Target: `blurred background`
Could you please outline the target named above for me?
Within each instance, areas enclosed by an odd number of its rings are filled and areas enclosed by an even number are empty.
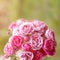
[[[8,40],[10,36],[9,34],[8,36],[8,27],[11,22],[15,21],[20,18],[31,19],[29,20],[34,19],[38,19],[44,21],[50,28],[54,30],[56,38],[57,43],[56,54],[56,55],[52,57],[48,57],[44,59],[47,60],[60,60],[60,0],[0,0],[0,55],[3,54],[4,54],[3,51],[4,46]]]

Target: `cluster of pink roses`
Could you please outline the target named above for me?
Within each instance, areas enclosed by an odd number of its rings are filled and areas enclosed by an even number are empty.
[[[38,20],[28,21],[24,19],[20,19],[15,22],[11,23],[11,26],[10,24],[9,29],[12,33],[12,35],[9,39],[8,43],[5,45],[4,50],[5,56],[10,56],[16,54],[17,51],[20,50],[21,50],[20,55],[19,56],[20,60],[41,60],[45,57],[47,56],[51,56],[55,55],[56,42],[55,39],[54,32],[50,29],[48,27],[44,22]]]

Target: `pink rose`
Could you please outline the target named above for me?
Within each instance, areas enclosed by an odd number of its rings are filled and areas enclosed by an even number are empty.
[[[50,39],[46,39],[44,42],[43,50],[44,48],[44,50],[47,54],[48,55],[52,56],[53,55],[55,54],[55,42],[54,41]]]
[[[42,58],[46,57],[47,54],[46,53],[43,49],[42,47],[39,51],[41,56],[42,56]]]
[[[33,33],[34,29],[34,27],[32,23],[30,22],[26,22],[22,24],[21,23],[20,29],[20,33],[24,35],[29,35]]]
[[[33,60],[42,60],[42,56],[39,51],[35,51],[34,53],[34,57]]]
[[[45,34],[46,38],[48,38],[54,40],[55,40],[54,32],[52,30],[48,29]]]
[[[23,38],[20,36],[11,36],[9,40],[9,41],[14,49],[18,50],[19,49],[20,49],[23,42]]]
[[[40,35],[40,34],[35,32],[35,33],[31,35],[30,40],[30,44],[33,50],[38,50],[42,47],[43,43],[43,39]]]
[[[12,31],[12,29],[13,31],[15,27],[16,29],[17,25],[15,22],[13,22],[9,25],[8,29]]]
[[[32,60],[33,58],[33,53],[31,52],[25,51],[27,52],[22,52],[20,55],[20,60]]]
[[[33,23],[35,27],[35,31],[40,33],[40,35],[44,34],[48,27],[44,22],[36,20],[37,21],[33,21]]]
[[[22,47],[23,50],[26,51],[31,51],[31,46],[28,44],[23,44]]]
[[[4,48],[4,50],[5,56],[9,56],[15,53],[15,51],[11,45],[10,43],[7,43]]]

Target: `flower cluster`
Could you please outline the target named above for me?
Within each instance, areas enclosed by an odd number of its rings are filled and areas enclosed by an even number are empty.
[[[15,54],[17,58],[18,56],[20,59],[21,60],[41,60],[45,57],[47,56],[51,56],[55,55],[56,46],[56,42],[54,34],[54,32],[50,29],[48,27],[44,22],[38,20],[28,21],[24,19],[21,19],[17,20],[17,21],[10,24],[9,29],[12,33],[12,35],[9,39],[7,43],[4,48],[4,52],[6,57],[7,57],[11,56]],[[18,53],[16,52],[21,51]]]

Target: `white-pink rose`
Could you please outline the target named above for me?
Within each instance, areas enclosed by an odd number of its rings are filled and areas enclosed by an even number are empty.
[[[48,38],[54,40],[55,40],[54,32],[52,30],[48,29],[45,34],[46,38]]]
[[[20,60],[32,60],[33,58],[33,53],[31,52],[25,51],[27,52],[22,52],[20,55]]]
[[[18,19],[16,22],[17,25],[19,26],[26,21],[23,21],[26,19],[21,18],[23,19]]]
[[[36,20],[37,21],[33,21],[33,23],[35,27],[35,31],[39,32],[41,36],[43,34],[44,34],[48,27],[44,22]]]
[[[43,39],[40,35],[40,34],[35,32],[35,33],[31,35],[30,39],[30,43],[33,50],[40,50],[38,49],[42,48],[43,43]]]
[[[16,28],[14,28],[13,32],[12,30],[12,35],[20,35],[20,30],[17,26]]]
[[[34,27],[32,23],[30,22],[26,22],[22,24],[21,23],[20,29],[20,33],[24,35],[29,35],[33,33],[34,29]]]

